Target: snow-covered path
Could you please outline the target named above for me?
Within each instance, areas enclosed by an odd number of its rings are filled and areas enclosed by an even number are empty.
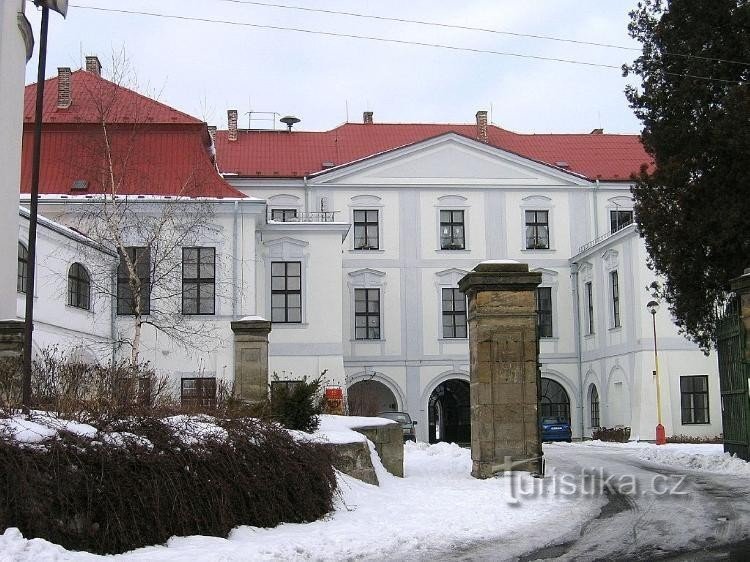
[[[604,494],[609,501],[599,515],[553,541],[546,541],[542,539],[566,517],[563,512],[536,531],[538,548],[522,556],[521,560],[553,559],[566,560],[648,560],[685,555],[691,560],[713,559],[714,554],[699,551],[747,541],[750,537],[750,466],[742,461],[726,458],[721,453],[721,446],[686,446],[674,445],[661,448],[646,444],[610,445],[561,445],[545,445],[548,478],[561,480],[568,474],[590,474],[592,481],[576,494]],[[452,555],[453,560],[498,560],[503,558],[503,543],[490,543]],[[704,464],[720,472],[695,468]],[[609,483],[609,488],[594,483]],[[659,463],[643,459],[658,459]],[[674,459],[682,460],[682,467]]]

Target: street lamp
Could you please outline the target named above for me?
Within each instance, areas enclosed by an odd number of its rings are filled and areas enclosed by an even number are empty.
[[[659,368],[657,346],[656,326],[655,319],[656,314],[659,308],[658,302],[654,300],[648,302],[646,306],[652,317],[653,330],[654,352],[654,364],[655,368],[654,372],[656,387],[657,420],[656,433],[656,445],[662,445],[666,443],[665,429],[662,423],[660,386],[659,375]]]
[[[39,50],[33,151],[30,214],[29,220],[27,281],[25,307],[23,373],[22,390],[22,405],[24,412],[28,413],[31,405],[31,366],[33,323],[33,304],[35,284],[36,238],[37,226],[42,124],[47,45],[49,10],[53,10],[65,17],[67,12],[68,0],[33,0],[35,5],[42,9]]]

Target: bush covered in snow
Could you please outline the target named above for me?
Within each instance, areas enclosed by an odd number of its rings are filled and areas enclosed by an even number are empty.
[[[18,415],[0,420],[0,528],[18,527],[26,538],[41,537],[70,549],[101,553],[117,553],[148,545],[164,543],[170,536],[203,535],[225,536],[237,525],[268,527],[284,522],[304,522],[318,519],[332,509],[336,482],[328,445],[298,441],[280,427],[249,418],[219,419],[208,416],[134,417],[104,421],[98,426],[63,420],[38,411],[28,419]]]
[[[600,427],[593,430],[592,435],[592,439],[608,442],[626,443],[630,438],[631,428],[629,427],[618,426],[613,428]]]

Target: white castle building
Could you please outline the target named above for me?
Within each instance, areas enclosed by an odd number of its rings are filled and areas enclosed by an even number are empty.
[[[109,119],[112,130],[133,131],[133,106],[140,114],[136,153],[145,155],[117,192],[145,215],[187,201],[210,206],[210,226],[186,247],[175,249],[176,259],[182,259],[181,292],[165,299],[197,332],[210,327],[212,345],[185,346],[149,327],[143,338],[143,355],[155,368],[174,374],[183,392],[233,377],[233,356],[230,320],[257,315],[270,319],[269,370],[288,380],[325,372],[330,383],[346,387],[353,409],[372,413],[386,409],[407,411],[418,423],[419,439],[469,441],[469,374],[465,300],[457,281],[482,260],[513,258],[543,273],[538,299],[543,414],[569,417],[576,437],[588,437],[596,426],[630,425],[632,436],[653,440],[656,415],[652,319],[646,308],[653,276],[646,266],[646,254],[633,219],[630,175],[649,162],[637,136],[604,134],[544,135],[517,134],[487,123],[487,113],[479,111],[473,124],[377,124],[369,111],[361,123],[348,123],[326,132],[239,130],[236,111],[229,111],[228,131],[216,131],[198,120],[127,90],[119,90],[125,97]],[[58,259],[45,261],[47,275],[58,275],[59,283],[39,283],[39,342],[69,341],[93,361],[126,352],[116,345],[128,337],[132,322],[121,299],[79,295],[81,273],[104,275],[77,246],[91,244],[85,235],[52,223],[72,224],[78,210],[92,206],[101,194],[101,179],[88,172],[80,143],[69,142],[73,135],[95,135],[97,123],[92,101],[110,90],[96,57],[88,57],[86,70],[63,69],[46,84],[41,211],[47,218],[49,252]],[[717,362],[679,335],[665,307],[656,314],[664,424],[668,435],[714,436],[721,432]],[[28,200],[32,120],[24,113],[24,152],[20,186],[22,206]],[[116,296],[118,257],[111,249],[97,247],[98,259],[110,262],[109,276]],[[35,93],[34,85],[26,87],[26,109]],[[21,245],[17,289],[23,285]],[[195,260],[208,268],[194,273]],[[65,238],[66,251],[53,250]],[[132,249],[145,247],[133,237]]]

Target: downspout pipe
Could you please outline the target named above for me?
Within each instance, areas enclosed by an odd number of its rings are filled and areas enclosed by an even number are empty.
[[[239,286],[238,279],[239,243],[238,239],[239,235],[238,227],[239,205],[239,201],[234,200],[233,225],[232,259],[232,314],[233,320],[238,320],[238,292]]]
[[[571,278],[573,298],[573,303],[575,308],[574,321],[575,346],[577,370],[579,386],[580,429],[582,441],[584,439],[585,421],[584,422],[585,412],[585,407],[584,398],[585,394],[583,386],[584,385],[582,369],[582,356],[581,333],[580,310],[580,298],[578,285],[579,267],[578,263],[571,263]]]
[[[310,211],[310,206],[309,197],[310,193],[308,181],[307,176],[303,176],[304,194],[304,201],[305,209],[304,207],[305,216],[307,216]]]
[[[598,239],[599,235],[598,209],[598,194],[600,186],[600,181],[596,178],[594,187],[592,192],[593,194],[593,212],[594,234],[594,239]]]

